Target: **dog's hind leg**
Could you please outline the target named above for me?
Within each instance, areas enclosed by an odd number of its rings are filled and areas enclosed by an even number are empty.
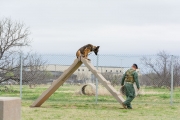
[[[81,53],[79,49],[76,53],[76,57],[79,58],[81,55]]]
[[[89,60],[90,62],[90,59],[88,59],[88,53],[91,51],[87,48],[85,48],[84,53],[84,58]]]

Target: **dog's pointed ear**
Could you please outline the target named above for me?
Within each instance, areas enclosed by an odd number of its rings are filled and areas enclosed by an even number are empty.
[[[101,46],[97,46],[94,51],[95,55],[97,55],[99,50],[99,47]]]
[[[98,46],[97,45],[96,50],[98,50],[100,46]]]
[[[98,52],[94,52],[96,56],[98,53]]]

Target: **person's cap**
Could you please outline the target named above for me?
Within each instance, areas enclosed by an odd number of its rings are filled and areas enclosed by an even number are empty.
[[[134,62],[133,66],[137,68],[135,69],[138,69],[137,63],[136,65]]]

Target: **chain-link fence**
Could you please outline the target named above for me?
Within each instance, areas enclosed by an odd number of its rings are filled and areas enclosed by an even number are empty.
[[[92,64],[97,67],[101,74],[109,81],[110,81],[113,86],[120,86],[121,79],[126,70],[130,68],[134,62],[137,64],[139,69],[137,71],[139,75],[139,82],[141,86],[140,94],[158,94],[162,95],[166,93],[170,95],[173,96],[172,91],[176,89],[180,86],[180,61],[179,56],[175,56],[169,55],[163,52],[156,55],[103,55],[101,54],[97,56],[93,55],[89,55]],[[35,54],[33,55],[27,55],[23,54],[20,60],[20,54],[12,55],[11,59],[5,59],[0,61],[0,91],[12,90],[11,87],[13,85],[19,85],[20,83],[23,85],[27,85],[31,88],[35,87],[42,84],[51,84],[55,80],[73,63],[76,58],[76,55],[66,55],[68,54],[60,55],[52,55],[48,54],[40,55]],[[88,83],[95,83],[95,77],[88,68],[82,65],[69,77],[65,84],[78,85]],[[20,81],[22,76],[22,84]],[[20,68],[22,64],[22,69]]]

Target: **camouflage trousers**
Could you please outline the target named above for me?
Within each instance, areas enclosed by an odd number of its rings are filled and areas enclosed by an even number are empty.
[[[128,107],[126,108],[132,109],[131,103],[132,101],[135,97],[135,90],[132,83],[125,83],[126,99],[123,103]]]

